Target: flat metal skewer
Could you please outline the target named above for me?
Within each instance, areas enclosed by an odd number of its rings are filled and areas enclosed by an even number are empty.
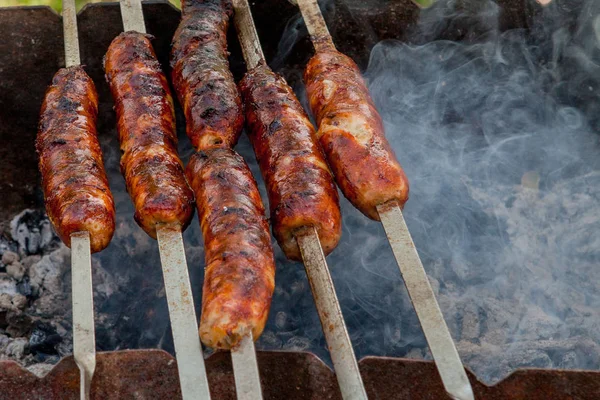
[[[430,284],[403,217],[402,212],[397,202],[391,202],[377,207],[379,215],[409,294],[443,383],[446,390],[453,399],[467,400],[474,399],[473,391],[460,358]],[[335,47],[320,9],[317,0],[293,0],[299,6],[316,52]]]
[[[236,391],[238,400],[259,400],[263,398],[257,359],[253,338],[251,334],[244,336],[236,349],[232,349],[231,353],[235,382]]]
[[[367,399],[367,396],[339,303],[318,235],[314,227],[308,227],[296,235],[296,239],[299,246],[316,305],[328,346],[343,399],[361,400]],[[234,22],[248,71],[260,64],[266,64],[249,5],[247,0],[234,0]]]
[[[180,226],[166,226],[157,226],[157,237],[168,305],[182,395],[184,400],[207,400],[211,398],[198,330],[196,315],[181,230]],[[146,32],[141,0],[120,0],[120,5],[124,31]]]
[[[210,393],[198,330],[196,315],[183,243],[181,230],[180,226],[174,227],[162,226],[157,228],[157,236],[170,318],[180,381],[182,396],[184,400],[210,399]]]
[[[339,386],[344,399],[367,399],[366,393],[354,352],[348,333],[340,306],[317,232],[313,226],[303,234],[296,237],[302,256],[311,287],[313,295],[334,367]]]
[[[73,335],[74,359],[80,371],[80,400],[90,400],[91,384],[96,365],[95,332],[91,257],[90,238],[89,232],[78,232],[71,235],[71,266],[72,288]],[[75,0],[63,0],[63,22],[65,61],[67,67],[79,65],[80,60]]]
[[[462,400],[470,400],[474,399],[473,391],[458,353],[432,289],[421,261],[406,224],[399,206],[395,201],[376,207],[409,294],[446,391],[453,399]]]
[[[74,359],[80,371],[80,400],[90,400],[91,384],[96,365],[95,333],[93,299],[91,259],[90,238],[89,232],[79,232],[71,235],[71,257],[73,333]]]

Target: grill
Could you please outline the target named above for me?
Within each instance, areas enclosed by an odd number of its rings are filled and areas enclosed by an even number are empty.
[[[115,308],[111,298],[96,305],[107,315],[119,314],[110,326],[117,327],[111,332],[101,324],[97,333],[99,350],[111,350],[100,353],[92,387],[92,398],[181,398],[176,364],[169,354],[159,350],[127,350],[123,349],[160,348],[173,352],[167,315],[157,254],[138,234],[131,220],[132,210],[119,175],[114,115],[110,93],[104,79],[101,60],[112,39],[122,31],[121,16],[117,4],[88,5],[78,16],[82,63],[97,85],[100,98],[98,128],[118,212],[117,243],[97,258],[107,272],[120,276],[124,258],[134,271],[126,274],[128,289]],[[37,161],[33,148],[38,114],[44,91],[55,71],[64,65],[62,20],[46,8],[0,9],[0,36],[9,39],[0,44],[2,75],[0,105],[2,109],[0,131],[5,146],[0,150],[3,195],[0,199],[0,221],[5,232],[10,230],[9,221],[25,208],[43,208],[38,182]],[[339,50],[355,59],[362,68],[366,67],[372,46],[384,39],[411,40],[420,28],[420,10],[410,1],[375,3],[370,7],[334,1],[324,8],[330,31]],[[313,354],[302,352],[259,351],[257,355],[264,397],[302,399],[342,398],[335,376],[329,368]],[[301,72],[312,52],[311,44],[298,23],[298,9],[284,1],[253,4],[252,10],[265,55],[274,70],[284,74],[289,83],[301,93]],[[485,399],[528,398],[534,399],[593,398],[600,390],[598,372],[534,369],[519,371],[494,386],[481,384],[473,374],[468,374],[476,397]],[[365,357],[358,363],[369,398],[395,399],[447,398],[434,363],[397,358]],[[77,398],[79,390],[79,373],[72,357],[65,357],[44,378],[38,378],[11,361],[0,361],[0,387],[7,398]],[[155,38],[153,43],[160,61],[167,71],[170,41],[179,22],[179,13],[167,3],[144,3],[146,27]],[[228,353],[214,353],[205,362],[213,397],[220,399],[235,398],[234,375]],[[453,23],[435,26],[434,30],[420,35],[421,44],[440,39],[475,43],[488,33],[488,27],[475,25],[467,18],[457,18]],[[499,1],[499,31],[530,27],[532,19],[544,14],[544,8],[532,2]],[[197,223],[185,233],[192,281],[197,301],[202,275],[197,266],[202,265]],[[279,330],[275,338],[282,338],[280,315],[293,314],[284,299],[306,302],[306,296],[299,298],[285,292],[279,301],[276,293],[272,312]],[[238,80],[246,69],[233,27],[229,39],[232,71]],[[183,117],[178,109],[178,125],[182,158],[187,161],[192,149],[185,138]],[[304,329],[298,336],[312,336],[308,326],[321,330],[315,312],[310,317],[298,316]],[[255,176],[259,176],[249,145],[243,141],[238,149],[250,163]],[[476,4],[466,2],[453,5],[466,13],[479,11]],[[274,349],[273,334],[259,341],[259,348]],[[282,266],[304,272],[277,254],[279,276]],[[307,349],[328,360],[326,354],[301,343],[290,349]],[[334,271],[348,262],[341,257],[329,262]],[[357,246],[360,240],[344,237],[346,246]],[[574,7],[564,12],[576,15],[580,10]],[[349,324],[351,334],[361,322]],[[383,241],[383,230],[373,232]],[[145,299],[151,302],[139,310]],[[300,303],[303,311],[310,307]],[[300,289],[308,291],[306,283]]]

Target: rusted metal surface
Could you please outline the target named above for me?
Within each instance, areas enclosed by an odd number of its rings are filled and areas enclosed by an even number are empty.
[[[489,400],[590,400],[600,398],[600,372],[594,371],[575,371],[531,369],[527,370],[519,370],[494,386],[487,386],[477,380],[473,374],[468,371],[468,376],[473,388],[476,399]],[[433,362],[377,357],[368,357],[361,360],[360,365],[368,394],[370,399],[382,399],[441,400],[449,399],[437,374]]]
[[[98,363],[92,386],[92,399],[112,400],[123,399],[181,399],[176,362],[168,353],[158,350],[139,350],[98,353]],[[260,369],[264,398],[269,400],[340,400],[341,396],[333,372],[313,355],[306,353],[278,352],[258,352],[258,361]],[[497,400],[597,400],[600,396],[600,372],[531,369],[517,371],[498,384],[490,387],[479,382],[472,373],[468,374],[477,399]],[[433,362],[376,357],[369,357],[359,361],[360,368],[369,398],[373,400],[443,400],[448,398]],[[0,400],[28,400],[32,399],[55,400],[78,400],[79,388],[79,372],[73,360],[71,356],[59,362],[51,372],[41,379],[12,362],[6,361],[0,362]],[[213,397],[220,400],[235,400],[234,378],[229,352],[214,353],[206,360],[206,364]]]
[[[98,353],[96,371],[92,385],[92,399],[112,400],[123,399],[181,399],[176,362],[168,353],[158,350],[139,350]],[[258,352],[258,358],[264,395],[264,399],[309,400],[341,399],[333,372],[314,356],[306,353],[266,352]],[[36,399],[51,400],[74,400],[79,398],[79,373],[73,359],[69,357],[61,361],[44,378],[38,378],[15,363],[7,361],[0,362],[0,400],[24,400]],[[221,400],[236,400],[233,371],[230,354],[226,352],[214,353],[206,362],[211,390],[213,398]]]

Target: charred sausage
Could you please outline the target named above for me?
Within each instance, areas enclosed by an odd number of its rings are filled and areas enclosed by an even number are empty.
[[[264,209],[256,183],[242,157],[229,148],[214,148],[195,154],[191,159],[186,171],[189,182],[195,193],[198,212],[202,230],[205,249],[205,274],[203,290],[200,336],[204,344],[214,348],[227,349],[234,348],[245,334],[252,332],[255,339],[262,333],[266,322],[274,288],[275,265],[268,226]]]
[[[182,20],[174,36],[171,57],[172,81],[187,120],[187,133],[196,151],[215,147],[224,147],[231,148],[236,144],[243,126],[243,117],[242,104],[239,92],[229,68],[226,36],[232,11],[231,0],[184,0],[182,4]]]
[[[167,81],[157,60],[148,35],[135,32],[126,32],[116,37],[112,42],[105,57],[105,70],[114,100],[122,155],[121,160],[121,168],[125,177],[127,188],[135,207],[135,220],[151,237],[156,238],[156,225],[160,224],[188,226],[193,210],[193,193],[186,182],[182,164],[178,156],[173,103]]]
[[[242,80],[240,85],[245,104],[248,133],[268,191],[272,224],[275,237],[288,258],[300,261],[301,256],[295,237],[299,230],[312,226],[316,228],[324,253],[328,254],[336,247],[341,235],[341,218],[338,195],[332,176],[316,138],[314,129],[305,112],[292,91],[283,78],[273,72],[264,64],[249,71]]]
[[[70,247],[71,234],[84,231],[90,232],[91,252],[98,252],[108,245],[113,235],[115,227],[115,211],[113,198],[109,189],[96,129],[98,98],[93,82],[80,65],[59,70],[55,75],[42,104],[36,147],[39,157],[39,166],[42,177],[42,186],[49,218],[62,241]]]
[[[344,194],[353,205],[370,218],[380,220],[375,206],[394,200],[402,207],[408,199],[409,183],[394,153],[385,137],[382,119],[377,111],[358,68],[353,60],[343,54],[332,49],[318,52],[309,62],[305,70],[304,78],[311,109],[316,119],[318,127],[317,135],[338,184]]]

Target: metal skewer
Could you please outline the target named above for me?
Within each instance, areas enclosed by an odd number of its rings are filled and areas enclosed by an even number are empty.
[[[446,391],[453,399],[466,400],[474,399],[473,391],[463,366],[428,279],[403,217],[401,209],[397,202],[393,201],[377,207],[380,218],[422,328]],[[335,48],[321,11],[316,0],[293,0],[299,6],[316,51]]]
[[[80,400],[90,400],[91,384],[96,365],[95,333],[93,299],[90,238],[89,232],[79,232],[71,234],[71,253],[73,332],[74,359],[80,371]],[[74,0],[63,0],[63,24],[65,57],[66,67],[80,65],[80,60],[76,14],[76,8]]]
[[[198,330],[196,315],[182,237],[181,226],[175,226],[159,225],[157,229],[157,236],[173,337],[181,389],[183,400],[189,400],[210,399],[209,387]],[[141,0],[120,0],[120,7],[125,31],[135,31],[141,33],[146,33]]]
[[[93,299],[90,240],[89,232],[79,232],[71,235],[72,293],[74,358],[80,371],[80,400],[90,400],[91,384],[96,365],[95,334]]]
[[[232,349],[231,353],[237,397],[238,400],[258,400],[263,399],[257,359],[252,332],[243,338],[236,349]]]
[[[296,235],[296,239],[299,246],[327,343],[343,398],[357,400],[367,399],[366,393],[355,356],[332,280],[317,232],[314,227],[307,227]],[[234,21],[248,71],[260,64],[266,64],[249,6],[247,0],[234,0]]]

